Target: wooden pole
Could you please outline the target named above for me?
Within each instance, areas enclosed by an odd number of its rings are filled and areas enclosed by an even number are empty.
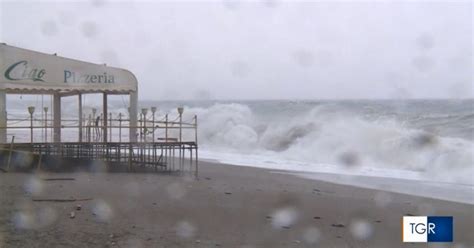
[[[129,119],[130,119],[129,126],[129,136],[130,142],[136,142],[137,140],[136,133],[137,123],[138,95],[138,91],[134,91],[136,92],[130,92],[130,100]]]
[[[9,150],[9,154],[7,162],[7,167],[8,171],[10,170],[11,156],[12,156],[13,146],[15,138],[15,136],[12,136],[12,138]]]
[[[155,111],[151,111],[153,112],[152,123],[152,139],[153,141],[151,142],[155,142]]]
[[[179,164],[180,170],[184,170],[184,163],[183,159],[184,155],[182,149],[182,107],[181,110],[177,110],[179,111]]]
[[[109,130],[109,141],[112,142],[112,125],[113,127],[112,122],[112,113],[109,113],[109,123],[108,123],[110,127]]]
[[[4,90],[0,90],[0,143],[3,144],[7,143],[7,121],[6,102],[6,91]]]
[[[42,155],[40,152],[38,160],[37,170],[40,171],[41,167],[42,159]]]
[[[89,119],[86,131],[87,131],[87,142],[90,143],[91,141],[91,132],[92,118],[91,114],[89,114],[89,118],[87,119]]]
[[[61,142],[61,96],[58,94],[60,93],[55,93],[53,99],[54,97],[53,104],[53,130],[54,142],[58,143]]]
[[[48,139],[48,131],[47,133],[48,127],[48,117],[47,113],[48,111],[48,107],[44,107],[43,109],[45,118],[44,126],[45,128],[44,132],[45,138],[45,143],[47,143]]]
[[[165,142],[168,142],[168,114],[166,114],[165,119]]]
[[[107,126],[108,126],[107,122],[108,112],[107,93],[104,92],[103,95],[103,142],[106,143],[107,143],[108,139]]]
[[[121,143],[121,139],[122,133],[121,135],[122,123],[122,115],[123,114],[119,113],[119,143]]]
[[[147,141],[146,137],[147,133],[146,116],[146,110],[143,109],[142,111],[143,125],[142,132],[143,136],[143,140],[146,144]]]
[[[33,113],[30,113],[30,141],[32,145],[33,143]]]
[[[198,137],[197,132],[198,124],[197,115],[195,115],[195,150],[196,148],[195,155],[195,177],[198,178]]]
[[[78,95],[78,106],[79,124],[79,142],[82,142],[83,136],[83,117],[82,100],[82,95],[80,92]]]

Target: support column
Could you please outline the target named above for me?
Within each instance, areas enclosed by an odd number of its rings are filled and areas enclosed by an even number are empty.
[[[5,90],[0,90],[0,142],[1,144],[5,144],[7,141],[7,121],[6,102],[6,94]]]
[[[54,142],[58,143],[61,142],[61,97],[59,93],[55,93],[53,99],[53,136]]]
[[[129,132],[129,136],[130,142],[137,142],[136,129],[137,125],[137,121],[138,101],[138,91],[134,91],[136,92],[130,92],[130,106],[129,117],[130,121],[129,126],[130,124]]]
[[[107,97],[107,93],[104,92],[103,95],[103,126],[103,141],[105,144],[108,140],[107,136],[108,136],[107,122],[108,120],[108,112]]]
[[[83,136],[83,120],[82,103],[82,95],[80,92],[78,95],[78,104],[79,106],[78,111],[79,119],[78,117],[79,123],[79,142],[82,142]]]

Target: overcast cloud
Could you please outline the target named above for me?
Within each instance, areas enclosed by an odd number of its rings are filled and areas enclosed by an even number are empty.
[[[3,1],[0,6],[0,40],[11,45],[72,58],[126,68],[135,73],[139,81],[139,94],[142,99],[274,99],[383,98],[473,98],[473,3],[469,1],[297,1],[263,1],[241,2],[232,1],[152,2],[117,2],[97,0],[76,2]]]

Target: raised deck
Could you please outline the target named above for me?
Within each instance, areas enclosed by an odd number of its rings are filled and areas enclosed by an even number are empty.
[[[97,143],[67,142],[61,143],[14,143],[11,147],[11,151],[21,151],[30,153],[36,156],[48,156],[66,159],[98,160],[106,162],[127,164],[129,170],[133,171],[135,166],[145,166],[154,168],[156,170],[174,172],[184,172],[191,173],[197,176],[198,170],[197,146],[195,142],[160,142],[152,143],[120,142]],[[38,167],[41,167],[41,161],[38,161]],[[7,167],[11,166],[7,163]]]

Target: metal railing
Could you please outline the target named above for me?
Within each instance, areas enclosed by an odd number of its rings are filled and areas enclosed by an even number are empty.
[[[130,141],[129,132],[130,127],[137,130],[136,137],[138,142],[177,142],[188,142],[193,141],[197,143],[197,116],[194,115],[189,121],[183,121],[182,112],[177,115],[169,115],[157,116],[155,112],[150,115],[143,111],[138,117],[137,126],[130,126],[130,118],[126,118],[122,113],[109,113],[105,122],[103,114],[93,111],[88,115],[83,115],[82,118],[65,118],[61,119],[61,136],[70,140],[73,136],[77,136],[77,140],[72,141],[101,142],[115,142]],[[42,114],[42,118],[36,118],[31,112],[29,117],[19,118],[7,118],[7,127],[2,127],[7,129],[7,136],[16,136],[18,141],[34,143],[39,142],[47,143],[53,141],[53,135],[55,127],[52,119],[48,119],[47,114]],[[107,130],[107,140],[103,139],[104,134]],[[191,130],[192,134],[184,132]],[[22,135],[15,135],[16,133],[20,133]],[[78,131],[75,134],[73,130]]]
[[[183,108],[178,108],[178,115],[165,114],[161,116],[156,115],[156,108],[151,108],[152,113],[148,114],[146,109],[142,109],[136,126],[130,126],[130,117],[126,118],[122,113],[109,113],[105,122],[103,114],[98,113],[94,110],[88,115],[84,115],[80,118],[67,118],[61,119],[61,142],[54,142],[53,138],[55,127],[52,119],[48,119],[46,108],[38,119],[34,114],[34,109],[28,108],[29,116],[24,118],[18,117],[7,119],[7,136],[11,143],[4,146],[11,151],[27,151],[43,156],[57,156],[69,158],[96,159],[111,162],[127,163],[131,169],[133,165],[152,166],[156,169],[168,171],[184,171],[188,168],[197,175],[198,168],[197,133],[197,116],[193,116],[187,121],[183,121]],[[136,130],[136,142],[131,142],[129,135],[131,127]]]

